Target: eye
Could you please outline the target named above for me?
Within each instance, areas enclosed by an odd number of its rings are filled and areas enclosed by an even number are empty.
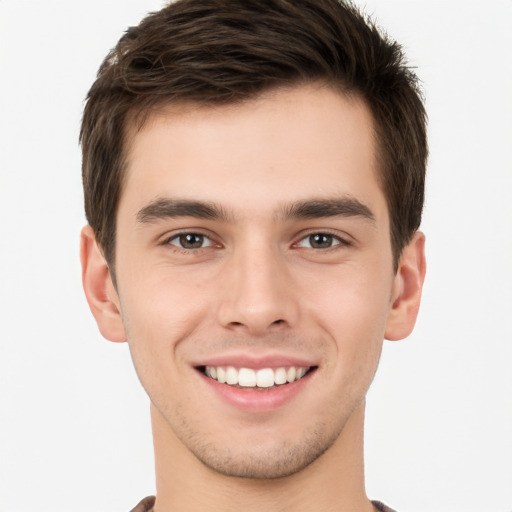
[[[298,246],[301,247],[317,249],[328,249],[337,245],[345,243],[342,239],[328,233],[323,233],[313,233],[303,238],[299,241]]]
[[[206,236],[200,233],[182,233],[170,238],[167,242],[168,244],[176,246],[183,249],[199,249],[211,246],[213,245],[213,241]]]

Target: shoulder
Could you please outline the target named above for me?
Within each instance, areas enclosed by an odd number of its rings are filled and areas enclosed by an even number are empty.
[[[151,512],[155,501],[155,496],[148,496],[139,502],[139,504],[130,512]],[[395,512],[394,510],[388,507],[382,503],[378,501],[372,501],[373,505],[381,512]]]
[[[139,502],[139,504],[134,508],[133,508],[131,512],[152,512],[152,510],[155,500],[155,496],[148,496]]]
[[[375,507],[375,508],[381,512],[395,512],[394,510],[388,507],[381,502],[379,501],[372,501],[372,503]]]

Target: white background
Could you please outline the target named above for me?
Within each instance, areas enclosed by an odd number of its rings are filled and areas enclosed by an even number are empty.
[[[127,346],[102,341],[82,295],[78,254],[78,232],[84,222],[80,176],[80,155],[77,141],[83,100],[102,59],[128,25],[135,25],[147,11],[159,9],[162,0],[68,1],[0,0],[1,73],[0,136],[0,508],[1,512],[127,511],[154,488],[148,402],[132,369]],[[512,29],[512,0],[429,1],[370,0],[365,4],[390,34],[404,45],[424,84],[430,121],[430,163],[423,230],[427,233],[428,272],[422,308],[415,333],[405,342],[386,342],[380,370],[368,398],[366,442],[367,489],[370,497],[381,499],[402,512],[512,512]]]

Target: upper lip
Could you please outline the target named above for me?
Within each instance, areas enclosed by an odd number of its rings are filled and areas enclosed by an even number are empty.
[[[292,366],[299,367],[310,367],[319,365],[312,359],[283,354],[270,354],[264,355],[242,354],[223,354],[202,359],[193,364],[194,367],[201,367],[205,366],[222,367],[232,366],[238,368],[249,368],[254,369],[288,367]]]

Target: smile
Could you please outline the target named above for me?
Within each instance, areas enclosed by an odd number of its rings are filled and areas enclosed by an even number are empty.
[[[204,374],[220,383],[235,387],[258,389],[270,389],[300,380],[311,370],[311,367],[300,367],[294,366],[275,368],[267,368],[255,369],[240,367],[242,368],[236,368],[232,366],[205,366],[203,369]]]

